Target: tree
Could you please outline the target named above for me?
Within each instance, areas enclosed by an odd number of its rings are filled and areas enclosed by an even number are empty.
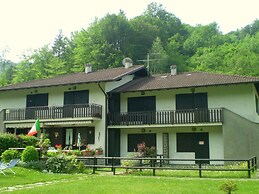
[[[9,51],[9,49],[7,48],[3,50],[0,55],[0,85],[3,86],[11,83],[11,82],[13,75],[13,67],[16,65],[11,61],[6,59],[6,55]]]
[[[251,36],[247,35],[246,38],[235,43],[226,43],[222,45],[210,47],[211,48],[202,48],[198,50],[195,55],[190,58],[189,62],[191,66],[192,66],[194,70],[214,72],[222,73],[235,74],[245,75],[252,76],[259,76],[259,33],[255,34],[257,35]]]
[[[147,9],[144,13],[145,16],[149,19],[149,23],[150,23],[158,27],[159,31],[159,33],[158,35],[163,43],[167,42],[170,37],[178,33],[182,30],[183,30],[183,27],[179,18],[178,18],[173,14],[166,11],[162,4],[160,4],[153,2],[154,3],[150,3],[147,7]]]
[[[209,47],[213,45],[218,45],[222,44],[220,37],[221,34],[218,29],[218,25],[215,23],[211,23],[213,24],[205,25],[206,26],[199,25],[194,28],[190,28],[189,27],[190,33],[189,37],[186,40],[183,45],[184,50],[186,55],[190,56],[194,55],[196,51],[200,48],[205,47]]]
[[[130,43],[129,36],[131,32],[131,29],[127,19],[124,13],[120,12],[118,15],[114,14],[107,14],[104,18],[100,20],[96,20],[87,30],[83,30],[80,32],[76,33],[73,37],[74,44],[75,46],[73,50],[75,64],[72,71],[77,71],[82,69],[84,64],[89,63],[93,65],[93,69],[107,68],[121,66],[122,59],[130,53],[129,48]]]
[[[52,53],[55,58],[53,66],[54,69],[56,64],[57,65],[59,66],[59,75],[61,71],[69,73],[71,72],[71,69],[73,65],[72,56],[73,43],[68,38],[63,35],[62,30],[60,30],[54,41],[52,45]]]
[[[150,50],[150,56],[151,60],[150,62],[149,71],[151,74],[155,74],[159,73],[168,72],[170,69],[170,64],[168,64],[168,56],[165,50],[162,45],[161,39],[158,36],[153,43],[153,44]]]

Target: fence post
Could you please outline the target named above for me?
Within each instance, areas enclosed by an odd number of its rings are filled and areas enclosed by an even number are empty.
[[[252,163],[252,172],[254,173],[255,168],[255,164],[254,157],[251,159]]]
[[[250,160],[247,160],[248,172],[248,178],[251,178],[251,173],[250,164]]]
[[[153,176],[155,176],[155,166],[153,169]]]
[[[95,156],[93,159],[93,165],[94,163],[93,170],[93,174],[95,174],[96,168],[95,166],[97,165],[97,158]]]
[[[142,167],[143,165],[142,159],[140,159],[140,166]],[[140,167],[140,172],[142,172],[142,168],[141,169]]]
[[[114,161],[114,157],[112,157],[112,169],[111,169],[113,173],[114,176],[115,174]]]
[[[199,176],[201,179],[202,175],[202,171],[201,166],[202,168],[201,164],[201,160],[198,160],[199,170]]]
[[[257,157],[254,157],[255,166],[255,170],[257,170]]]

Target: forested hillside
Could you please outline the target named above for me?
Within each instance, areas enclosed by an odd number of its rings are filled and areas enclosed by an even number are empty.
[[[4,85],[65,74],[82,71],[85,64],[92,64],[94,70],[99,69],[122,66],[122,61],[124,57],[128,57],[132,58],[135,64],[145,64],[149,63],[150,74],[169,72],[171,64],[176,64],[178,67],[178,71],[199,71],[214,72],[228,74],[236,74],[252,76],[259,76],[259,19],[239,30],[224,34],[220,32],[217,24],[213,23],[206,25],[191,26],[183,23],[172,13],[167,12],[163,6],[155,3],[150,3],[143,14],[132,19],[128,19],[123,11],[118,14],[108,14],[104,17],[93,22],[88,28],[72,33],[70,37],[65,37],[61,30],[58,34],[51,45],[46,45],[34,51],[32,54],[24,56],[17,65],[5,59],[4,55],[0,55],[0,84]]]

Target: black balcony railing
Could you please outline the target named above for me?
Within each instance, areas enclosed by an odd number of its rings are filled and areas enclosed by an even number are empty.
[[[221,107],[217,109],[197,109],[183,110],[179,110],[148,112],[133,112],[115,113],[111,113],[108,115],[108,119],[109,125],[138,125],[149,124],[147,125],[154,124],[180,124],[203,123],[218,123],[223,122],[222,111]]]
[[[32,107],[28,108],[10,109],[6,109],[5,112],[5,121],[14,121],[21,120],[38,119],[36,118],[43,119],[52,119],[73,118],[81,118],[92,117],[101,118],[102,114],[102,107],[101,105],[93,104],[81,104],[79,105],[74,105],[56,106]]]

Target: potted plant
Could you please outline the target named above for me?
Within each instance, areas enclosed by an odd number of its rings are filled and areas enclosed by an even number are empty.
[[[89,145],[87,145],[85,150],[82,150],[81,152],[83,156],[92,156],[93,154],[93,149],[91,149]]]
[[[101,146],[95,149],[95,154],[98,155],[102,155],[103,154],[103,150]]]

